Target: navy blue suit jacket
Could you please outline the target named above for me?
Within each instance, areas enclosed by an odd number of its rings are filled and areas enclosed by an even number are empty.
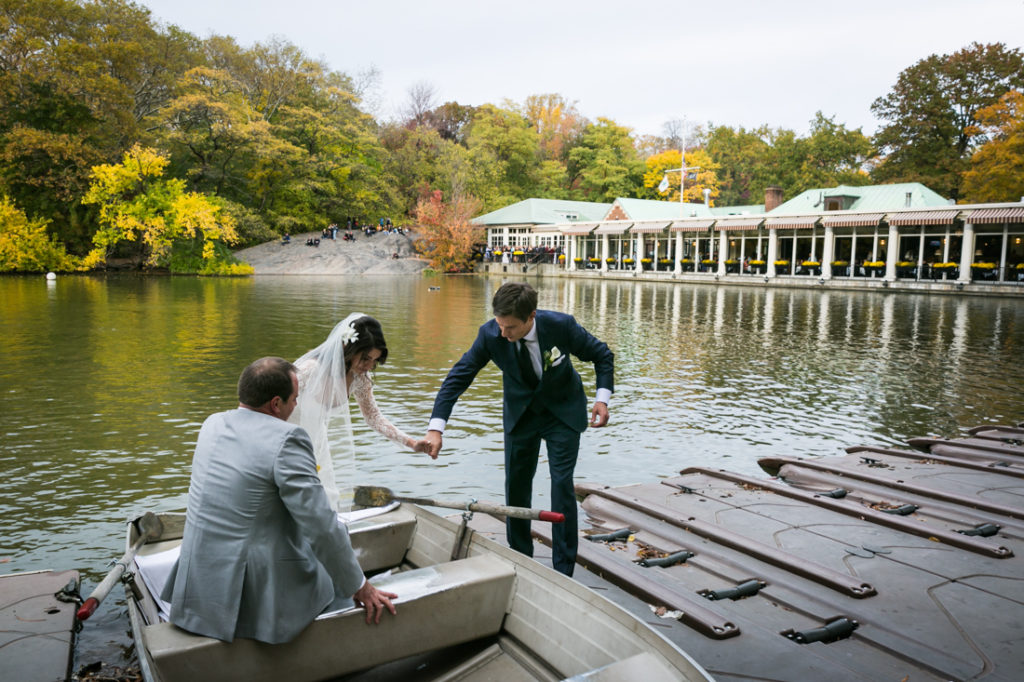
[[[482,325],[472,346],[451,369],[437,394],[431,417],[448,420],[457,400],[470,385],[477,374],[490,360],[503,371],[503,421],[505,433],[509,433],[535,398],[576,433],[584,431],[588,424],[587,398],[579,375],[572,364],[570,354],[586,362],[594,362],[597,387],[613,391],[613,354],[606,344],[589,333],[571,315],[545,310],[536,310],[535,323],[544,367],[540,381],[534,390],[526,384],[518,364],[515,345],[502,337],[497,322],[493,319]],[[556,347],[561,354],[561,360],[549,361],[549,355]]]

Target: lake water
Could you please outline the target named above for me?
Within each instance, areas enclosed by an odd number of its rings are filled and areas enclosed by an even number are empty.
[[[184,509],[194,437],[206,415],[234,407],[237,375],[250,360],[270,353],[293,359],[322,341],[337,321],[357,310],[381,319],[389,345],[389,361],[377,370],[375,394],[384,414],[413,436],[424,433],[436,388],[489,316],[489,300],[501,280],[478,277],[264,277],[238,280],[158,277],[67,277],[49,283],[41,277],[0,277],[0,405],[4,414],[0,444],[0,572],[74,568],[82,571],[86,595],[123,551],[124,521],[143,511]],[[910,436],[953,435],[963,426],[1024,421],[1024,305],[1020,300],[883,293],[761,289],[664,282],[537,280],[541,307],[570,312],[616,353],[616,386],[609,427],[584,433],[576,480],[619,485],[674,475],[687,466],[713,466],[760,477],[759,456],[838,455],[851,444],[897,445]],[[501,373],[486,367],[456,407],[439,461],[401,451],[355,418],[359,481],[406,493],[502,501]],[[117,664],[131,646],[121,589],[117,589],[85,627],[79,641],[79,663],[101,660]],[[546,504],[546,468],[541,465],[534,506]],[[589,391],[593,396],[593,368],[579,367]]]

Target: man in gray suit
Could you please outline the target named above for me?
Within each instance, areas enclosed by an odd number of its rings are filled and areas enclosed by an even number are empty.
[[[350,605],[349,596],[366,608],[368,622],[379,622],[385,607],[394,615],[394,594],[377,590],[363,576],[346,531],[331,508],[317,474],[312,442],[304,429],[287,421],[296,404],[298,384],[294,365],[280,358],[265,357],[254,362],[242,372],[238,386],[239,408],[210,416],[201,428],[195,449],[181,552],[162,596],[171,603],[171,622],[187,631],[227,641],[240,637],[271,643],[290,642],[326,608]]]

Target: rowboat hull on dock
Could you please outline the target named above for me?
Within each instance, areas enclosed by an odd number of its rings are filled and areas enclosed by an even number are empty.
[[[465,557],[451,561],[459,524],[413,506],[405,505],[391,512],[351,524],[350,535],[364,571],[371,575],[386,568],[398,571],[387,578],[374,578],[374,584],[399,594],[397,617],[386,614],[379,626],[366,626],[361,608],[316,620],[295,641],[278,646],[240,639],[227,643],[191,634],[160,620],[148,587],[139,579],[129,585],[129,612],[144,679],[165,682],[194,682],[199,679],[316,680],[345,676],[349,679],[483,680],[488,679],[556,679],[588,674],[602,680],[705,680],[707,675],[675,646],[599,595],[546,567],[476,534],[467,540]],[[163,552],[180,542],[182,516],[163,514],[163,540],[142,546],[140,557]],[[137,531],[130,527],[128,541],[133,543]]]

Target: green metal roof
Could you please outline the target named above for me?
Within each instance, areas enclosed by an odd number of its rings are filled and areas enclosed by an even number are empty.
[[[769,214],[805,214],[825,210],[824,198],[840,196],[857,197],[846,210],[852,211],[888,211],[909,208],[920,208],[944,206],[950,204],[947,199],[920,183],[898,183],[894,184],[859,186],[841,186],[829,188],[819,188],[808,190],[776,207]],[[908,193],[912,196],[908,206],[906,197]]]
[[[754,205],[728,206],[722,207],[711,207],[710,212],[715,216],[751,215],[764,214],[764,204],[756,204]]]
[[[593,222],[602,220],[613,204],[590,202],[530,198],[477,217],[471,221],[475,224],[485,226],[544,224],[579,222]]]
[[[687,203],[681,204],[676,202],[627,198],[619,198],[615,200],[615,204],[619,205],[629,218],[633,220],[657,220],[662,219],[671,220],[683,217],[710,217],[712,214],[707,206],[702,203]]]

